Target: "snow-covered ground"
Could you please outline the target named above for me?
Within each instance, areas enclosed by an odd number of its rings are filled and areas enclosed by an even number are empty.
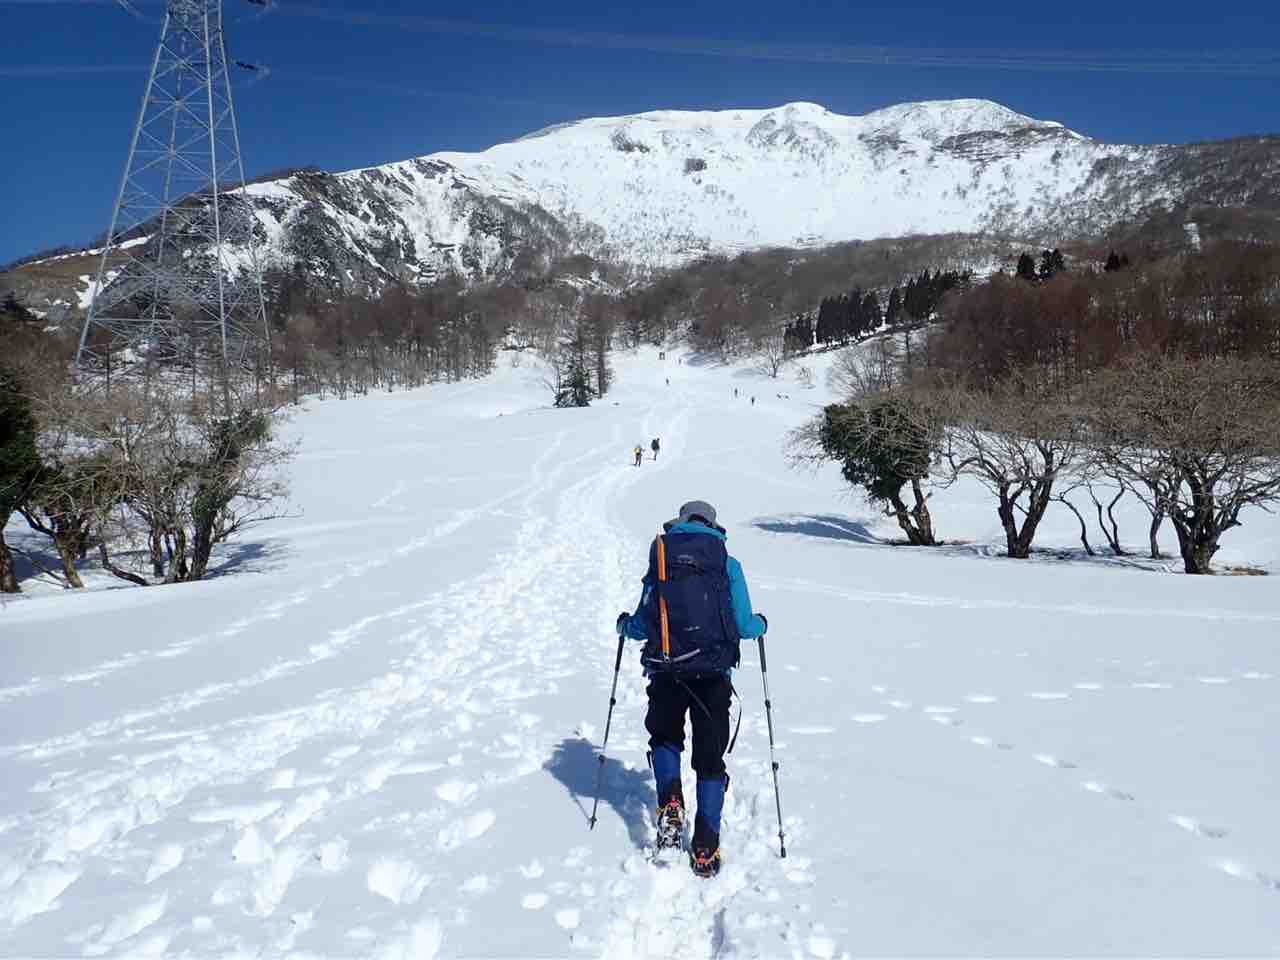
[[[1268,577],[1195,578],[1112,562],[998,559],[996,512],[973,487],[939,493],[935,511],[942,535],[970,542],[929,552],[888,545],[894,529],[847,493],[834,467],[808,476],[785,468],[780,440],[825,394],[646,352],[617,359],[618,384],[607,401],[585,410],[551,411],[529,362],[483,381],[309,406],[292,424],[303,442],[293,484],[300,517],[261,528],[220,557],[226,575],[193,586],[27,595],[0,614],[0,956],[697,956],[1274,954],[1280,950],[1280,745],[1280,596]],[[750,643],[735,681],[745,706],[724,821],[725,872],[711,882],[645,861],[653,792],[644,759],[644,692],[634,645],[625,655],[598,829],[586,830],[614,659],[613,617],[634,603],[650,537],[683,499],[714,502],[772,630],[768,650],[789,858],[779,859],[758,660]],[[1280,522],[1256,512],[1228,536],[1221,560],[1277,569]],[[1075,519],[1060,511],[1045,528],[1044,547],[1075,547]],[[661,457],[632,467],[630,449],[660,435]],[[1143,542],[1141,516],[1126,514],[1127,539]]]

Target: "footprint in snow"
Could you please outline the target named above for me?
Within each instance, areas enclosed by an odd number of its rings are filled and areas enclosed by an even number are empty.
[[[1128,793],[1108,786],[1096,781],[1086,781],[1081,784],[1082,788],[1092,793],[1103,794],[1120,800],[1131,801],[1135,799],[1134,795]]]
[[[1060,759],[1048,754],[1035,754],[1034,759],[1038,762],[1051,767],[1059,769],[1076,769],[1076,764],[1072,762]]]
[[[452,780],[437,786],[435,792],[438,798],[454,806],[459,806],[466,803],[474,796],[478,789],[475,784],[456,780]]]
[[[539,910],[546,906],[549,900],[549,896],[544,893],[531,893],[525,895],[521,901],[521,906],[527,910]]]
[[[149,884],[160,877],[170,872],[182,863],[184,856],[184,848],[177,844],[167,844],[156,850],[145,877],[145,883]]]
[[[472,877],[465,881],[461,886],[461,891],[469,894],[478,895],[488,893],[492,888],[492,883],[487,875],[481,874]]]
[[[536,859],[526,865],[519,866],[519,870],[523,877],[527,879],[537,879],[544,875],[545,870],[541,862]]]
[[[555,919],[557,924],[564,929],[568,930],[572,930],[578,927],[580,920],[580,915],[577,909],[568,908],[558,911],[555,915]]]
[[[1103,684],[1096,682],[1087,681],[1073,684],[1074,689],[1085,691],[1098,691],[1104,689]]]
[[[1175,825],[1191,833],[1211,839],[1220,839],[1227,836],[1228,830],[1209,826],[1189,816],[1173,815],[1169,819]]]
[[[970,737],[970,742],[983,747],[993,747],[1000,750],[1008,751],[1013,749],[1013,745],[1006,742],[996,742],[993,738],[983,735],[978,735]]]
[[[353,744],[330,751],[326,758],[326,762],[330,765],[337,765],[349,758],[360,752],[362,748],[359,744]]]
[[[450,850],[476,839],[490,829],[496,821],[496,816],[491,810],[484,810],[452,823],[438,832],[437,845],[442,850]]]
[[[398,905],[412,904],[416,902],[431,878],[423,874],[413,862],[399,858],[390,857],[377,860],[370,867],[365,878],[368,890]]]
[[[1051,701],[1069,699],[1070,694],[1065,692],[1051,691],[1044,692],[1038,691],[1029,693],[1030,698],[1043,701]]]
[[[1223,685],[1228,684],[1231,682],[1229,678],[1218,676],[1205,676],[1197,678],[1200,683],[1208,685]]]
[[[99,937],[97,943],[86,947],[85,952],[89,954],[99,954],[108,952],[117,944],[138,934],[155,923],[164,915],[167,905],[167,895],[162,895],[132,909],[117,915],[111,919]]]
[[[881,722],[886,719],[886,715],[875,713],[863,713],[853,715],[853,721],[860,724],[873,724]]]
[[[985,694],[973,694],[965,696],[965,700],[970,703],[977,704],[989,704],[997,702],[997,697]]]
[[[1219,868],[1230,876],[1253,880],[1272,890],[1280,892],[1280,879],[1269,874],[1253,870],[1237,861],[1229,860],[1218,861]]]
[[[344,838],[339,837],[323,844],[316,850],[315,857],[323,871],[332,873],[341,870],[346,864],[348,860],[348,843]]]

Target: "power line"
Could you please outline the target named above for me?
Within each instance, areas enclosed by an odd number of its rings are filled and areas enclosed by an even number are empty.
[[[1237,76],[1280,76],[1280,51],[1272,49],[1189,51],[1157,50],[1066,51],[1011,49],[968,50],[956,48],[927,49],[902,47],[725,42],[703,37],[631,34],[479,23],[416,15],[387,14],[283,2],[276,4],[281,13],[354,26],[387,27],[451,36],[462,36],[546,45],[742,59],[829,64],[1055,72],[1144,73],[1192,73]]]
[[[63,65],[0,65],[0,76],[17,77],[42,77],[83,75],[90,74],[140,73],[149,69],[145,63],[108,65],[98,64]]]
[[[261,9],[251,19],[275,12],[351,26],[382,27],[448,36],[461,36],[537,45],[765,61],[856,66],[1042,72],[1220,76],[1248,78],[1280,76],[1280,50],[1270,48],[1231,50],[1075,50],[919,48],[893,46],[754,43],[690,36],[620,33],[482,23],[417,15],[389,14],[270,0],[248,0]],[[137,14],[129,0],[0,0],[0,4],[39,6],[68,5],[121,5]]]

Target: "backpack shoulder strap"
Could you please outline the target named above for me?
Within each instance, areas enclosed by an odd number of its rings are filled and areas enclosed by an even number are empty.
[[[662,654],[665,659],[670,659],[670,637],[668,616],[666,600],[660,585],[657,590],[659,610],[660,635]],[[656,538],[657,576],[659,584],[665,584],[667,580],[665,539],[660,533]]]

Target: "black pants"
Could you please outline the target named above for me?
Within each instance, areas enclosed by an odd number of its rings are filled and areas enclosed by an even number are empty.
[[[685,714],[689,713],[692,723],[692,765],[698,779],[708,780],[722,778],[725,773],[724,755],[729,745],[730,731],[730,706],[732,686],[726,675],[675,678],[665,674],[656,674],[649,680],[648,693],[649,704],[645,724],[650,736],[650,747],[667,744],[683,750]]]

